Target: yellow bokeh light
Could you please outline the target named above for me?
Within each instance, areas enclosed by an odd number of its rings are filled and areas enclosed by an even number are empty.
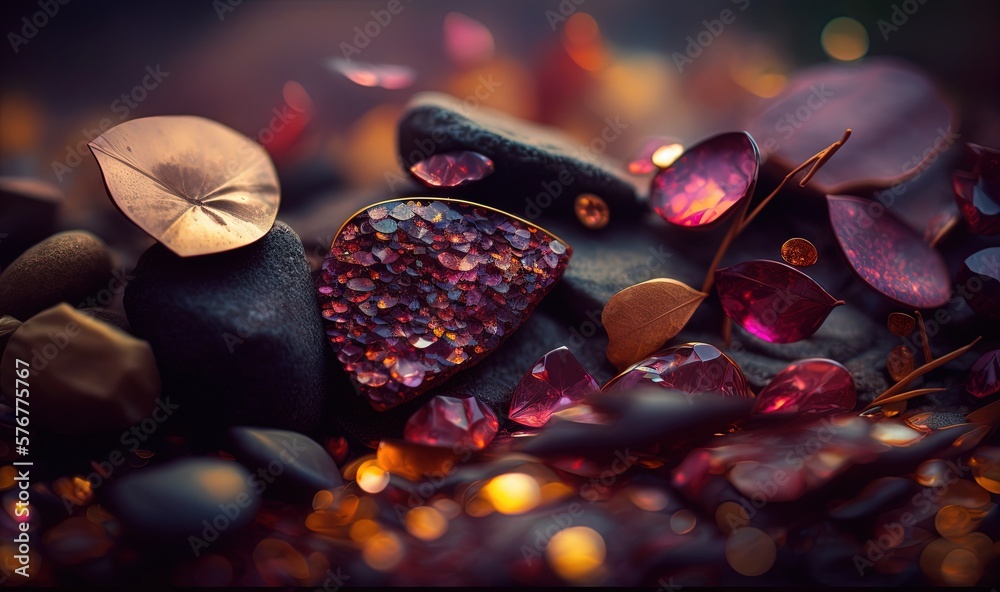
[[[357,471],[357,482],[359,487],[364,491],[368,493],[379,493],[387,487],[390,479],[390,474],[377,465],[375,461],[368,461],[360,466]]]
[[[483,488],[482,492],[496,510],[501,513],[510,515],[524,513],[538,506],[541,501],[541,490],[536,480],[529,475],[522,473],[507,473],[491,479]]]
[[[368,519],[362,519],[352,524],[349,531],[349,536],[354,542],[363,543],[382,531],[379,526],[375,521]]]
[[[869,52],[869,36],[864,26],[855,19],[848,17],[839,17],[830,21],[824,28],[821,34],[821,44],[826,54],[833,59],[841,61],[852,61],[862,58]]]
[[[555,534],[546,547],[546,557],[554,572],[568,582],[582,584],[595,583],[602,573],[607,551],[605,542],[599,533],[588,527],[578,526],[565,529]]]
[[[675,143],[659,147],[652,155],[651,160],[657,167],[664,168],[668,167],[682,155],[684,151],[683,145]]]
[[[378,571],[389,571],[396,567],[402,559],[404,554],[404,547],[398,535],[390,532],[380,532],[366,540],[362,546],[362,557],[369,566]]]
[[[666,493],[662,490],[650,487],[643,488],[632,488],[628,490],[629,497],[633,504],[639,508],[651,512],[657,512],[662,510],[668,506],[669,499]]]
[[[776,545],[773,539],[766,533],[759,529],[751,527],[741,527],[733,530],[726,541],[725,550],[727,561],[733,569],[742,575],[752,577],[761,575],[770,570],[776,559]]]
[[[422,506],[413,509],[408,512],[405,517],[405,525],[408,532],[416,538],[426,541],[431,541],[439,538],[448,530],[448,522],[444,515],[434,507],[426,506]]]

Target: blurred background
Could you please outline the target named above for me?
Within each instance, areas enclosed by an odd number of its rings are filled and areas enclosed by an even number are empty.
[[[395,147],[395,126],[406,102],[416,91],[439,90],[528,119],[558,126],[584,143],[598,133],[611,113],[631,123],[623,140],[609,145],[607,156],[625,162],[648,136],[663,135],[687,145],[714,132],[742,128],[746,114],[762,101],[779,93],[796,70],[816,63],[857,60],[880,55],[896,55],[924,68],[961,110],[963,140],[1000,145],[1000,35],[1000,4],[991,1],[871,0],[820,3],[738,0],[697,2],[568,0],[483,2],[385,0],[328,2],[227,0],[172,3],[4,1],[1,11],[7,45],[0,53],[0,175],[33,177],[53,184],[66,196],[58,226],[90,228],[126,252],[150,242],[115,212],[103,189],[100,172],[85,144],[101,130],[125,120],[163,114],[195,114],[216,120],[260,141],[273,156],[283,185],[282,218],[294,217],[294,210],[319,194],[366,194],[360,205],[392,192],[391,176],[400,173]]]

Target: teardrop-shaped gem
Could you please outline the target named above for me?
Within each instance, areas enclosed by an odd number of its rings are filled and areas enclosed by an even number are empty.
[[[738,203],[752,194],[757,180],[760,157],[756,143],[747,132],[731,132],[712,137],[690,148],[671,165],[657,174],[653,179],[650,192],[650,202],[655,211],[669,223],[686,227],[704,227],[720,221]]]
[[[862,279],[881,294],[905,305],[921,308],[942,307],[950,298],[951,282],[947,268],[941,254],[925,242],[923,238],[897,218],[891,211],[877,202],[847,195],[827,195],[831,224],[839,243],[851,266]]]
[[[632,366],[604,386],[603,391],[609,393],[626,391],[646,385],[653,385],[690,394],[712,392],[723,396],[749,398],[753,396],[746,379],[738,365],[716,347],[706,343],[693,342],[665,349]]]
[[[754,413],[761,414],[777,414],[828,413],[853,409],[856,402],[856,390],[853,378],[846,368],[833,360],[815,358],[800,360],[788,366],[777,374],[757,396]]]
[[[377,410],[385,410],[418,396],[462,369],[475,365],[514,332],[564,273],[572,250],[548,231],[502,212],[484,206],[448,199],[414,198],[371,205],[352,216],[338,232],[316,283],[328,338],[339,360],[359,390]]]
[[[491,159],[479,153],[471,151],[458,151],[433,155],[417,162],[410,167],[411,173],[429,187],[455,187],[479,180],[494,172],[494,165]]]
[[[716,285],[724,311],[728,316],[752,334],[766,341],[776,343],[790,343],[809,337],[820,327],[834,307],[844,305],[843,301],[836,300],[807,275],[786,264],[768,260],[756,260],[738,264],[716,271]]]
[[[600,390],[598,384],[571,352],[565,347],[560,347],[540,357],[515,388],[510,407],[509,418],[518,423],[532,427],[539,427],[548,422],[552,414],[575,405],[587,396]]]

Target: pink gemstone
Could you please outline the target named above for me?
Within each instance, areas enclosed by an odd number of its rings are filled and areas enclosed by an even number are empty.
[[[711,392],[724,396],[749,398],[753,396],[747,384],[746,378],[736,363],[714,346],[704,343],[689,343],[665,349],[632,366],[604,387],[604,392],[621,392],[648,385],[654,385],[691,394]]]
[[[412,415],[405,425],[404,436],[406,441],[433,446],[454,447],[463,447],[474,450],[484,449],[493,439],[498,431],[498,420],[491,409],[476,398],[469,396],[447,396],[439,395],[434,397]]]
[[[433,155],[416,163],[410,167],[410,172],[427,185],[431,187],[454,187],[482,179],[494,172],[494,163],[484,155],[470,151],[458,151]]]
[[[385,410],[410,400],[484,358],[517,329],[565,272],[572,250],[544,230],[499,211],[455,200],[421,198],[373,205],[350,218],[339,231],[323,264],[316,286],[329,341],[339,360],[359,391],[375,409]]]
[[[650,194],[650,203],[657,213],[670,223],[687,227],[706,226],[718,221],[740,201],[752,194],[757,179],[759,154],[756,144],[746,132],[732,132],[712,137],[690,148],[670,166],[659,173],[653,179]]]
[[[881,294],[905,305],[920,308],[931,308],[943,306],[948,302],[951,292],[951,281],[946,264],[940,253],[925,242],[923,238],[898,218],[892,210],[875,201],[846,195],[828,195],[827,199],[831,225],[841,248],[851,266],[862,279]]]
[[[982,398],[1000,391],[1000,350],[993,350],[981,356],[972,366],[966,382],[966,390],[977,398]]]
[[[786,264],[768,260],[753,260],[716,271],[716,285],[725,314],[752,334],[768,342],[781,343],[791,343],[811,336],[823,323],[833,308],[845,303],[835,299],[806,274]]]
[[[984,177],[976,177],[960,172],[955,172],[952,177],[954,190],[958,206],[972,233],[984,235],[994,235],[1000,233],[1000,192],[995,188],[991,191],[991,187]]]
[[[814,358],[797,361],[779,372],[757,396],[754,413],[761,414],[780,414],[827,413],[853,409],[856,402],[856,388],[850,372],[843,365],[831,360]]]
[[[569,350],[565,347],[560,347],[542,356],[522,379],[515,389],[510,407],[509,418],[514,421],[530,427],[540,427],[548,421],[553,413],[576,404],[587,396],[600,390],[598,384]]]

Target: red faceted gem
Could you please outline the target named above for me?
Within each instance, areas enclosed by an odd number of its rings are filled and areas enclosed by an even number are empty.
[[[856,402],[856,390],[853,378],[848,370],[842,365],[832,360],[815,358],[797,361],[779,372],[757,396],[754,410],[754,414],[777,414],[828,413],[853,409]]]
[[[846,195],[831,195],[827,197],[832,228],[844,253],[855,272],[867,283],[883,295],[905,305],[920,308],[932,308],[942,306],[950,299],[951,283],[947,267],[940,253],[925,242],[921,236],[902,222],[888,209],[878,202]]]
[[[537,360],[529,372],[525,374],[515,389],[510,407],[509,418],[518,423],[532,427],[539,427],[548,422],[552,414],[575,405],[589,395],[600,390],[598,384],[571,352],[565,347],[560,347],[546,354]]]
[[[431,187],[454,187],[484,178],[494,172],[494,164],[487,156],[471,151],[458,151],[433,155],[416,163],[410,167],[411,173],[427,185]]]
[[[993,350],[981,356],[972,366],[965,384],[968,392],[978,398],[982,398],[1000,391],[1000,350]]]
[[[404,439],[410,442],[432,446],[459,447],[475,450],[483,449],[491,442],[497,433],[499,424],[496,416],[489,407],[474,397],[468,396],[447,396],[439,395],[434,397],[409,418],[405,426]]]
[[[752,194],[756,183],[760,159],[758,148],[752,138],[746,132],[731,132],[710,138],[690,148],[670,166],[660,172],[653,178],[650,193],[650,202],[655,211],[668,222],[685,227],[696,227],[707,226],[719,221],[739,202]]]
[[[1000,247],[990,247],[979,251],[966,258],[957,275],[957,282],[961,289],[959,290],[967,300],[971,308],[977,315],[992,319],[1000,319]]]
[[[992,235],[1000,233],[1000,191],[995,187],[991,188],[984,177],[974,177],[966,173],[956,172],[952,177],[957,204],[972,234]]]
[[[375,204],[355,214],[339,229],[316,283],[328,340],[356,387],[375,409],[385,410],[418,396],[459,371],[476,364],[514,332],[565,272],[572,249],[545,230],[497,210],[454,200],[421,198]]]
[[[621,392],[648,385],[654,385],[691,394],[711,392],[724,396],[749,398],[753,396],[745,377],[738,365],[716,347],[709,344],[695,342],[665,349],[632,366],[602,388],[606,392]]]
[[[845,304],[835,299],[806,274],[786,264],[768,260],[755,260],[716,270],[716,285],[725,314],[754,335],[768,342],[781,343],[790,343],[809,337],[820,327],[834,307]]]

